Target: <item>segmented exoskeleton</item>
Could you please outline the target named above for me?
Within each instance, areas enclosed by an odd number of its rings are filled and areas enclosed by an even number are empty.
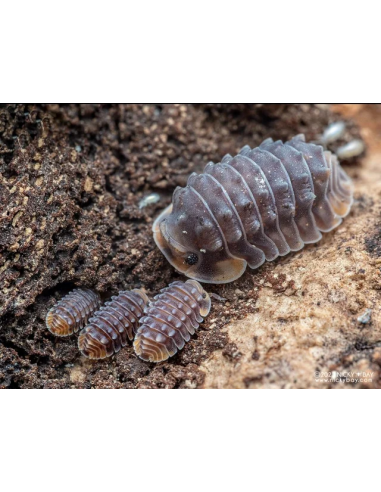
[[[143,313],[145,307],[148,303],[148,298],[142,290],[138,289],[130,291],[121,291],[118,296],[114,296],[100,308],[89,321],[89,323],[81,332],[78,341],[78,346],[82,354],[91,359],[102,359],[110,356],[120,351],[129,341],[133,339],[138,326],[139,320]]]
[[[134,345],[135,352],[141,359],[152,362],[161,362],[176,354],[188,342],[210,310],[211,302],[210,298],[199,283],[193,280],[189,280],[184,283],[179,281],[173,283],[161,291],[145,309],[145,313],[140,320],[140,324],[135,338]]]
[[[245,146],[237,156],[226,155],[219,164],[208,163],[202,175],[192,174],[185,188],[176,188],[173,197],[173,203],[155,221],[153,230],[156,243],[170,263],[179,271],[197,281],[211,283],[224,283],[233,281],[242,275],[248,265],[254,269],[269,261],[293,251],[299,251],[305,244],[318,242],[322,237],[321,232],[328,232],[338,226],[349,212],[353,201],[352,181],[341,167],[336,156],[319,145],[306,142],[302,134],[285,143],[268,139],[255,149]]]
[[[46,318],[46,325],[50,332],[57,336],[68,336],[77,332],[85,326],[88,320],[99,307],[101,302],[98,294],[90,289],[74,289],[51,308],[48,312]]]

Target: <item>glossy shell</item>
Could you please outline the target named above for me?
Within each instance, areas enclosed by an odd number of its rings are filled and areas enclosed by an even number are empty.
[[[101,307],[89,321],[89,324],[81,331],[78,342],[79,349],[84,356],[91,359],[102,359],[110,356],[120,351],[120,349],[126,345],[128,341],[133,339],[137,329],[139,320],[143,313],[145,307],[148,303],[148,299],[145,293],[137,288],[133,290],[120,292],[118,296],[113,297]]]
[[[321,138],[321,143],[326,146],[331,143],[336,141],[341,138],[344,134],[346,129],[346,125],[344,121],[336,121],[338,122],[334,122],[327,127],[324,132]]]
[[[184,347],[185,343],[190,340],[190,336],[194,334],[199,325],[208,314],[211,306],[211,301],[209,296],[198,282],[191,280],[184,282],[174,282],[160,292],[148,306],[145,310],[145,316],[141,318],[139,328],[135,338],[134,345],[135,352],[141,359],[151,362],[159,362],[164,361],[171,357]]]
[[[353,157],[357,157],[363,153],[364,153],[365,149],[365,145],[363,141],[358,139],[356,139],[349,142],[341,147],[338,148],[336,152],[338,157],[341,159],[349,159]]]
[[[192,174],[185,188],[176,188],[173,197],[173,203],[156,219],[153,228],[155,242],[168,260],[178,271],[195,280],[208,283],[228,283],[240,277],[248,265],[254,270],[265,262],[301,249],[305,244],[318,242],[321,238],[321,232],[328,232],[338,226],[349,212],[353,201],[353,193],[351,180],[340,166],[336,156],[319,145],[306,143],[302,134],[284,144],[280,141],[266,140],[257,148],[244,147],[236,157],[225,156],[219,164],[208,163],[202,175]]]
[[[49,310],[46,317],[46,326],[51,333],[57,336],[68,336],[79,331],[87,324],[88,320],[100,306],[101,303],[99,295],[90,289],[74,289]]]

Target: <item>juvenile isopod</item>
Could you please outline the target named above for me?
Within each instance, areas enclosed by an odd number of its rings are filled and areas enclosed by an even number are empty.
[[[342,146],[338,148],[336,152],[337,156],[341,159],[347,159],[361,155],[365,150],[365,145],[363,141],[359,139],[355,139]]]
[[[99,307],[101,303],[99,295],[90,289],[75,289],[67,295],[51,308],[48,312],[46,318],[46,325],[50,332],[57,336],[68,336],[79,331],[86,325],[88,320]]]
[[[326,146],[331,143],[336,141],[341,138],[344,134],[345,132],[346,126],[345,122],[341,121],[331,123],[325,130],[321,138],[321,143]]]
[[[285,143],[266,139],[258,148],[244,147],[236,157],[226,155],[219,164],[208,163],[203,174],[192,173],[185,188],[178,187],[174,192],[172,204],[155,220],[153,228],[155,242],[169,262],[179,271],[197,281],[209,283],[227,283],[239,278],[244,272],[247,265],[254,270],[265,262],[301,249],[305,244],[318,242],[321,238],[321,232],[327,232],[337,227],[349,212],[353,201],[352,182],[340,165],[336,156],[319,145],[306,142],[302,134]]]
[[[144,309],[148,302],[148,298],[142,290],[138,289],[130,291],[121,291],[118,296],[111,297],[111,301],[105,303],[94,315],[89,321],[89,324],[81,331],[78,341],[78,347],[82,354],[88,358],[93,359],[102,359],[110,356],[120,351],[129,341],[133,339],[137,329],[139,320],[143,313]]]
[[[152,193],[144,197],[140,200],[138,205],[139,209],[142,209],[150,205],[158,203],[160,200],[160,195],[157,193]]]
[[[212,300],[199,283],[193,280],[189,280],[184,283],[179,281],[173,283],[161,291],[145,309],[145,314],[140,320],[140,325],[136,334],[134,344],[135,353],[143,360],[151,362],[159,362],[164,361],[176,354],[188,342],[210,310]]]

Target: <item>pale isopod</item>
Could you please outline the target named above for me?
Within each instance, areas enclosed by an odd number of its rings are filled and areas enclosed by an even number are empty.
[[[355,139],[342,146],[338,148],[336,152],[337,156],[341,159],[347,159],[361,155],[365,150],[365,145],[363,141],[359,139]]]
[[[331,123],[325,130],[321,138],[321,143],[326,146],[331,143],[336,141],[341,138],[344,134],[345,133],[346,125],[343,121],[336,121],[338,122]]]
[[[155,204],[160,201],[160,195],[157,193],[152,193],[142,198],[139,203],[139,209],[142,209],[150,205]]]

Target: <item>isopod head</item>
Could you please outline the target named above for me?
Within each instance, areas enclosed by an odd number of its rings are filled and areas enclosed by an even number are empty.
[[[207,237],[208,223],[204,228],[205,233],[195,234],[196,229],[200,230],[199,220],[202,216],[195,207],[186,210],[186,220],[182,228],[178,226],[179,218],[184,215],[181,209],[181,204],[174,200],[174,208],[172,204],[162,212],[155,221],[153,227],[154,240],[161,251],[170,264],[178,271],[191,279],[201,282],[219,284],[233,281],[240,277],[245,271],[247,264],[245,260],[232,257],[223,243],[223,237]]]
[[[211,299],[209,295],[197,281],[191,280],[187,280],[186,284],[190,285],[196,289],[203,299],[199,301],[200,311],[200,315],[205,318],[209,313],[211,308]]]

